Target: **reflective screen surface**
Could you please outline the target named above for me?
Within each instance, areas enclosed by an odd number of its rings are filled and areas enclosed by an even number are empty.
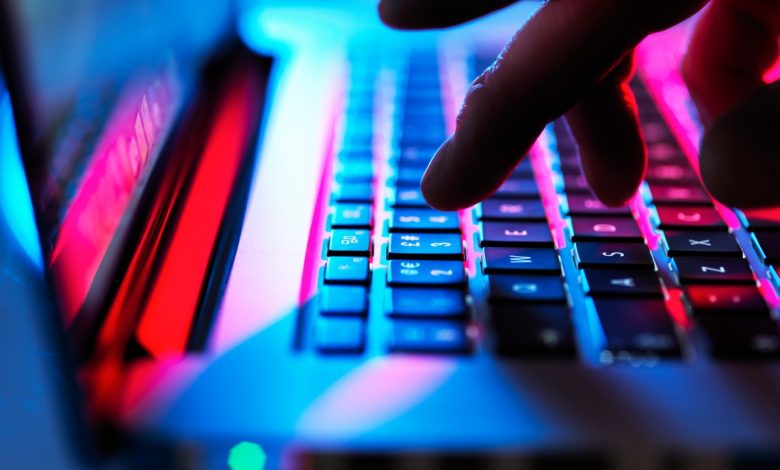
[[[3,70],[13,95],[25,166],[35,208],[45,261],[52,274],[62,310],[68,324],[104,290],[129,219],[186,96],[207,56],[223,41],[232,21],[232,3],[223,1],[186,2],[182,0],[22,0],[3,3]]]

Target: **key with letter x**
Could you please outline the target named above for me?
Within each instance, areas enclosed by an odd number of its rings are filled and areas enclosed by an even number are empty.
[[[742,251],[732,234],[724,232],[715,232],[705,231],[699,232],[667,231],[665,234],[665,247],[667,255],[671,257],[680,256],[719,256],[742,257]]]

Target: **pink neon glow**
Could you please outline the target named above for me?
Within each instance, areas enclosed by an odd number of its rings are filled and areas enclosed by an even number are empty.
[[[461,57],[455,57],[453,48],[440,47],[438,51],[439,74],[444,120],[447,134],[452,135],[456,129],[456,120],[459,109],[468,87],[468,71],[465,60]],[[466,255],[463,263],[467,273],[472,277],[476,274],[478,254],[479,252],[474,244],[474,235],[478,230],[473,221],[472,215],[474,207],[458,211],[458,217],[463,235],[464,245]],[[475,330],[469,333],[478,334],[482,333]]]
[[[316,198],[315,209],[311,224],[305,258],[298,302],[301,307],[314,297],[317,291],[317,281],[320,269],[323,263],[319,256],[323,245],[325,220],[328,214],[329,200],[332,179],[335,137],[338,120],[344,101],[341,92],[339,98],[334,104],[330,122],[332,123],[326,138],[322,176]]]
[[[549,150],[550,138],[547,132],[543,132],[530,151],[528,157],[531,163],[535,177],[539,186],[540,194],[548,223],[556,245],[560,249],[566,246],[566,239],[564,231],[566,223],[560,210],[560,203],[559,196],[555,188],[555,178],[552,171],[547,162],[551,155]]]
[[[764,75],[764,82],[771,83],[779,79],[780,79],[780,56],[775,63]],[[780,41],[778,43],[780,46]]]
[[[169,82],[156,81],[152,86],[133,86],[126,91],[108,122],[105,132],[96,147],[94,157],[85,172],[80,186],[65,214],[52,254],[51,267],[58,290],[66,323],[70,322],[81,307],[91,287],[98,269],[133,196],[136,187],[145,174],[175,102],[161,99],[175,92]],[[150,105],[162,118],[156,126],[150,118]],[[167,88],[156,92],[154,88]],[[150,102],[153,97],[161,98]]]

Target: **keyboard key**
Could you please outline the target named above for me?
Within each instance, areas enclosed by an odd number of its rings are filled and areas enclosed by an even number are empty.
[[[575,216],[571,217],[572,231],[572,240],[577,241],[600,240],[627,241],[643,241],[643,237],[637,224],[633,219],[612,217],[596,217]]]
[[[592,196],[589,183],[583,174],[576,175],[572,174],[565,174],[563,178],[564,182],[564,187],[567,194],[584,194],[590,196]]]
[[[743,253],[732,234],[724,232],[691,231],[693,232],[667,231],[664,233],[665,241],[665,247],[667,255],[671,257],[684,256],[715,256],[742,257]]]
[[[559,259],[555,250],[546,248],[509,248],[487,247],[483,253],[483,268],[486,273],[506,273],[510,272],[529,273],[543,273],[560,274],[561,270]]]
[[[670,136],[660,141],[648,143],[648,156],[651,164],[657,164],[661,163],[668,164],[675,163],[681,165],[688,165],[687,160],[684,154],[674,142],[673,144],[673,137]]]
[[[328,258],[325,269],[325,283],[367,283],[369,279],[369,265],[368,258],[362,257],[349,257],[336,256]]]
[[[588,267],[620,267],[625,268],[629,267],[642,268],[652,270],[656,267],[649,250],[644,244],[636,243],[608,242],[577,242],[574,246],[574,254],[576,263],[579,268]]]
[[[529,302],[544,302],[565,303],[567,299],[561,276],[495,275],[488,276],[489,293],[491,300],[503,300]]]
[[[536,199],[487,199],[480,204],[480,218],[483,220],[535,220],[542,221],[546,219],[544,208],[540,200]]]
[[[713,316],[711,317],[702,317],[698,322],[709,339],[711,353],[715,358],[724,359],[767,359],[780,357],[780,330],[777,323],[774,319],[763,316]]]
[[[373,186],[369,183],[347,183],[340,186],[334,195],[334,201],[341,203],[363,203],[370,204],[373,200]]]
[[[745,260],[732,258],[675,258],[673,263],[677,271],[680,283],[685,284],[716,284],[720,283],[731,284],[756,284],[749,266]]]
[[[648,356],[679,357],[681,352],[673,322],[662,299],[610,299],[596,298],[594,302],[596,312],[604,332],[606,341],[605,350],[609,352],[609,359],[630,359],[636,356]]]
[[[455,289],[421,288],[394,287],[386,290],[385,305],[385,310],[388,315],[394,317],[415,317],[460,318],[466,316],[467,308],[463,292]]]
[[[374,171],[373,162],[369,161],[353,161],[346,164],[343,163],[335,169],[336,180],[343,183],[360,182],[372,182],[374,175]]]
[[[441,212],[430,209],[396,209],[393,213],[389,228],[391,232],[414,231],[418,232],[439,231],[458,232],[460,225],[457,212]]]
[[[423,285],[446,286],[456,286],[464,284],[466,280],[465,272],[463,263],[459,261],[393,260],[388,262],[387,279],[388,285]]]
[[[481,246],[547,246],[552,247],[554,245],[549,226],[545,223],[531,222],[485,222],[481,224]]]
[[[322,353],[345,354],[362,352],[365,347],[365,325],[363,320],[359,318],[319,318],[316,323],[316,331],[315,336],[317,349]]]
[[[693,230],[726,231],[728,227],[715,209],[710,207],[688,206],[656,206],[659,222],[659,227],[664,230],[670,229],[675,230]]]
[[[508,356],[547,357],[573,357],[576,353],[574,336],[570,316],[570,309],[564,305],[527,304],[515,303],[513,304],[496,304],[491,307],[491,315],[496,337],[497,353]]]
[[[468,353],[472,346],[465,325],[460,322],[409,320],[397,320],[393,322],[389,348],[391,352],[426,353],[451,354]]]
[[[436,151],[438,147],[430,147],[432,148],[424,147],[410,146],[398,150],[398,161],[403,164],[410,166],[415,166],[426,167],[429,163]]]
[[[371,246],[370,234],[369,230],[353,229],[338,229],[332,231],[328,246],[328,255],[341,255],[370,256]]]
[[[711,199],[703,188],[698,185],[682,186],[649,185],[649,190],[652,201],[657,204],[670,205],[685,205],[689,206],[702,204],[708,206],[712,205]]]
[[[684,294],[692,310],[696,315],[725,314],[733,314],[739,316],[747,314],[755,314],[770,317],[771,313],[767,303],[756,286],[691,286],[685,288]]]
[[[389,244],[388,259],[442,259],[463,260],[463,255],[462,241],[459,234],[441,233],[391,233],[389,240]]]
[[[631,212],[629,207],[621,207],[617,208],[607,207],[596,198],[592,196],[577,194],[572,195],[568,195],[566,199],[568,208],[567,213],[571,215],[602,216],[631,216]]]
[[[396,169],[396,184],[400,186],[408,186],[419,187],[425,171],[425,167],[401,166]]]
[[[532,178],[514,179],[509,179],[504,182],[492,196],[496,198],[513,198],[534,197],[538,197],[540,193],[538,186],[535,180]]]
[[[396,208],[402,207],[423,208],[427,208],[429,207],[423,196],[419,185],[414,186],[404,185],[400,185],[395,188],[394,195],[394,200],[392,206]]]
[[[754,246],[757,250],[763,262],[767,264],[772,264],[780,262],[780,232],[754,232],[752,236]]]
[[[322,287],[319,293],[321,314],[326,316],[333,315],[356,316],[362,316],[366,314],[368,306],[367,289],[363,286],[326,285]]]
[[[582,281],[585,292],[589,295],[595,297],[617,296],[634,297],[664,297],[657,273],[650,271],[638,269],[605,269],[589,268],[582,271]]]
[[[332,228],[354,228],[363,227],[367,228],[371,227],[372,221],[372,215],[371,206],[367,204],[338,204],[335,208],[331,224]]]
[[[651,183],[677,185],[698,184],[699,180],[697,175],[689,165],[667,163],[662,164],[650,165],[645,180]]]

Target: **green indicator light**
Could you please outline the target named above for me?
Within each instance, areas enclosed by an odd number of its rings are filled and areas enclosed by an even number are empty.
[[[228,460],[228,465],[231,470],[264,470],[267,457],[262,447],[257,444],[249,442],[241,442],[230,449]]]

